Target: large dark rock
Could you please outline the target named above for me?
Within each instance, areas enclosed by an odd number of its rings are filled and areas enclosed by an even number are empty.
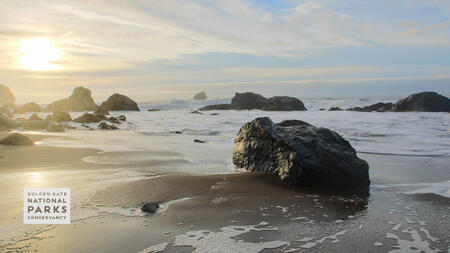
[[[281,96],[276,96],[268,99],[259,94],[251,92],[247,92],[245,93],[236,93],[232,99],[231,104],[227,104],[211,105],[200,108],[199,110],[205,111],[210,110],[250,110],[255,109],[269,111],[302,111],[306,110],[304,104],[299,100],[293,97]]]
[[[384,112],[391,111],[393,107],[393,103],[384,103],[380,102],[378,103],[363,107],[354,107],[347,110],[351,111],[368,112]]]
[[[14,133],[7,136],[0,140],[0,144],[2,145],[19,146],[30,146],[34,145],[33,141],[27,136],[18,133]]]
[[[206,93],[204,92],[200,92],[196,94],[195,94],[193,98],[195,100],[206,100],[207,98]]]
[[[56,101],[51,104],[47,106],[46,110],[55,112],[62,111],[75,111],[79,112],[86,111],[94,111],[99,108],[92,97],[92,93],[89,89],[82,87],[76,87],[73,91],[69,98]]]
[[[141,211],[148,213],[153,213],[157,212],[157,211],[159,208],[160,207],[158,203],[148,202],[149,203],[145,203],[141,208]]]
[[[15,114],[18,114],[32,112],[41,112],[42,110],[41,106],[38,104],[34,102],[29,102],[31,103],[28,103],[16,108],[14,111]]]
[[[238,168],[250,171],[261,171],[277,174],[286,184],[291,185],[313,186],[345,189],[366,188],[370,185],[368,171],[368,165],[365,161],[358,158],[350,143],[335,132],[325,128],[315,127],[303,121],[292,120],[274,124],[270,118],[265,117],[256,119],[244,125],[235,138],[235,143],[233,153],[233,163]]]
[[[277,96],[267,99],[262,109],[262,110],[267,111],[306,111],[306,109],[303,103],[303,102],[298,99],[293,97],[283,96]]]
[[[0,105],[7,106],[13,106],[15,103],[15,97],[8,87],[4,85],[0,84]]]
[[[120,94],[113,94],[106,100],[108,101],[103,102],[101,106],[102,109],[108,111],[139,111],[139,108],[136,102],[130,98],[124,95]]]
[[[416,111],[423,112],[450,112],[450,99],[446,97],[435,92],[431,92],[427,91],[427,92],[416,93],[409,96],[396,102],[392,110],[398,112]]]
[[[105,120],[107,119],[106,116],[93,114],[86,113],[81,116],[73,120],[74,122],[81,123],[97,123],[103,120]]]

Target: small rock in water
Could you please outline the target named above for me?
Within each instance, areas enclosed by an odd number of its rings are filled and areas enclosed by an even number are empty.
[[[197,143],[206,143],[206,141],[202,141],[202,140],[195,139],[194,142]]]
[[[197,110],[193,111],[192,110],[191,114],[204,114],[202,113]]]
[[[379,247],[383,246],[383,243],[379,242],[375,242],[374,245],[374,246]]]
[[[148,213],[155,213],[158,209],[160,207],[158,203],[157,203],[147,202],[149,203],[145,203],[141,208],[141,211]]]

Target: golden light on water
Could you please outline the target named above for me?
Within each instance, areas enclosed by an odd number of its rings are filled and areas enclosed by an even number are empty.
[[[44,38],[33,38],[21,42],[20,47],[19,56],[20,54],[20,63],[22,67],[29,70],[40,71],[55,70],[60,68],[55,62],[59,60],[61,56],[62,50],[56,47],[54,41],[50,39]]]

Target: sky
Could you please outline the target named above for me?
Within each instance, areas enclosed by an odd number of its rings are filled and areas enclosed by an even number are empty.
[[[32,101],[47,103],[69,95],[74,87],[83,86],[92,89],[96,100],[101,100],[115,92],[126,94],[140,101],[192,98],[193,94],[205,90],[210,97],[231,97],[235,92],[254,91],[267,96],[278,95],[290,95],[300,97],[345,97],[374,95],[393,96],[406,95],[417,91],[432,90],[450,95],[450,0],[319,0],[315,1],[289,0],[163,0],[100,0],[96,1],[78,0],[1,0],[0,6],[0,83],[9,86],[16,96],[18,103]]]

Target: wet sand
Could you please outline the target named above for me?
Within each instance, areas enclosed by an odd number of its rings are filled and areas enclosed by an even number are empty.
[[[436,252],[449,250],[450,238],[449,199],[433,195],[410,195],[401,193],[395,188],[371,188],[370,195],[342,193],[312,189],[284,187],[275,176],[256,173],[240,173],[216,175],[170,174],[154,173],[143,177],[130,175],[129,180],[92,180],[97,177],[112,174],[121,169],[128,173],[130,168],[124,169],[117,166],[86,163],[81,158],[99,153],[93,149],[77,149],[35,146],[31,147],[0,147],[1,159],[0,173],[9,173],[15,169],[19,174],[39,172],[44,179],[4,186],[5,178],[2,182],[2,194],[17,192],[21,194],[24,187],[36,186],[55,187],[61,185],[70,186],[75,195],[79,195],[80,200],[72,208],[73,217],[71,225],[46,226],[26,225],[35,231],[28,235],[22,234],[19,241],[10,241],[0,252],[149,252],[158,248],[170,252],[227,252],[358,252],[385,252],[393,250]],[[415,164],[392,156],[368,155],[371,170],[378,170],[382,176],[390,169],[382,166],[394,164],[419,170],[430,160],[418,158]],[[16,219],[20,223],[22,208],[16,199],[0,217],[0,228],[7,228],[6,224]],[[139,210],[144,202],[159,202],[162,206],[156,214],[146,215]],[[80,194],[87,187],[95,186],[87,195]],[[440,170],[445,160],[433,165]],[[139,164],[126,165],[139,168]],[[27,159],[20,159],[26,152]],[[90,184],[80,183],[87,179]]]

